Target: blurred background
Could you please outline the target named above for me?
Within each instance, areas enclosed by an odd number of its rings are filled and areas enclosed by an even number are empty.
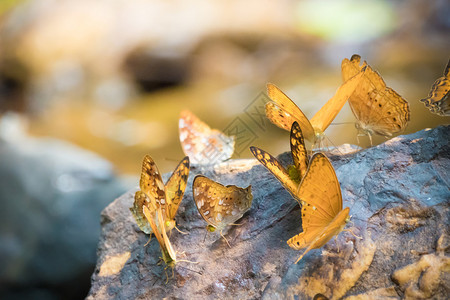
[[[137,187],[142,156],[150,154],[163,172],[171,172],[183,156],[178,136],[178,118],[181,110],[188,109],[212,127],[231,133],[239,133],[234,158],[251,158],[248,145],[255,145],[275,155],[289,150],[288,133],[262,119],[266,82],[273,82],[295,101],[309,118],[334,94],[341,81],[340,61],[357,53],[382,75],[386,82],[409,102],[412,118],[404,134],[449,123],[450,118],[431,114],[419,100],[426,97],[433,82],[440,77],[449,58],[450,38],[450,6],[447,0],[332,1],[328,0],[237,1],[233,0],[200,1],[124,0],[1,0],[0,8],[0,299],[78,299],[86,296],[95,262],[95,253],[100,227],[100,211],[126,190]],[[331,143],[338,145],[345,143],[357,144],[353,116],[347,104],[337,118],[327,131]],[[360,146],[369,146],[369,140],[361,137]],[[375,137],[375,144],[385,141],[384,137]]]

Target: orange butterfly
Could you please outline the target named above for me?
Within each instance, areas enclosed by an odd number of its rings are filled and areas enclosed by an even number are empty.
[[[144,233],[149,234],[153,232],[152,228],[143,213],[143,208],[146,207],[152,214],[156,214],[156,210],[160,208],[163,215],[166,230],[170,230],[175,227],[175,216],[184,194],[189,173],[189,157],[185,157],[178,165],[166,184],[164,185],[160,172],[154,160],[147,154],[143,160],[140,181],[140,190],[135,193],[135,200],[130,210],[139,227]]]
[[[322,153],[315,153],[312,158],[305,176],[302,180],[298,190],[298,195],[302,202],[302,224],[303,232],[293,237],[287,241],[288,245],[295,250],[306,249],[295,263],[301,260],[304,255],[312,249],[316,249],[321,247],[327,243],[332,237],[339,234],[350,219],[348,206],[343,209],[341,190],[336,174],[332,165],[328,158]]]
[[[239,219],[250,209],[253,198],[251,190],[251,185],[244,189],[233,185],[229,185],[225,186],[202,175],[197,175],[194,180],[193,185],[193,198],[199,212],[203,219],[208,223],[207,230],[211,232],[218,230],[229,246],[230,246],[227,240],[222,234],[222,230],[227,226],[232,224]]]
[[[349,98],[349,104],[357,120],[356,127],[360,133],[357,135],[368,135],[372,145],[372,135],[376,134],[384,136],[392,136],[393,133],[401,132],[405,129],[410,118],[409,106],[407,101],[391,88],[387,87],[382,77],[365,62],[360,66],[361,56],[354,54],[349,61],[347,58],[342,61],[342,77],[345,82],[357,74],[364,68],[366,69],[360,83]]]
[[[268,169],[290,193],[297,201],[301,201],[298,195],[298,185],[305,174],[308,166],[308,158],[306,148],[304,142],[302,131],[299,124],[295,121],[294,122],[291,129],[290,136],[291,152],[294,164],[286,170],[277,159],[265,151],[253,146],[249,147],[252,153],[258,161]]]
[[[267,84],[268,97],[273,101],[267,103],[265,107],[267,117],[272,123],[281,128],[289,131],[295,120],[299,124],[306,139],[314,143],[323,139],[325,130],[329,126],[359,83],[364,73],[363,69],[351,79],[347,81],[339,87],[334,96],[309,120],[295,103],[277,87],[271,83]]]
[[[437,79],[434,83],[431,89],[427,98],[420,100],[433,113],[443,116],[450,116],[450,101],[449,97],[450,93],[450,60],[449,60],[443,74],[444,76]]]
[[[229,159],[233,155],[235,142],[234,136],[228,136],[216,129],[212,129],[189,111],[186,110],[181,112],[179,120],[179,136],[183,151],[190,159],[193,164],[197,164],[210,165],[219,163]]]

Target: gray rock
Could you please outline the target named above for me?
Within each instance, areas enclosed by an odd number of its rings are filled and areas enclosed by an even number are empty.
[[[83,277],[87,279],[95,264],[96,257],[95,252],[100,232],[99,218],[101,210],[115,198],[126,190],[115,175],[111,164],[93,153],[59,140],[48,138],[33,138],[26,135],[18,125],[20,122],[15,115],[8,115],[0,119],[0,235],[0,298],[5,299],[6,295],[12,298],[48,298],[52,292],[64,286],[65,297],[83,290]],[[79,286],[75,289],[72,285],[75,281]],[[30,294],[25,290],[30,288]]]
[[[139,230],[128,209],[132,205],[134,190],[122,195],[102,212],[102,233],[99,245],[97,266],[92,278],[92,286],[88,299],[227,299],[312,299],[318,292],[332,299],[342,298],[355,299],[367,298],[400,299],[425,298],[444,299],[450,294],[449,215],[450,126],[442,126],[391,139],[379,146],[343,155],[330,155],[341,185],[345,207],[350,206],[353,222],[347,225],[360,239],[347,232],[341,233],[336,241],[332,240],[321,249],[312,250],[297,264],[293,264],[300,253],[288,247],[286,241],[301,231],[300,209],[297,204],[272,175],[254,160],[234,161],[211,169],[191,170],[187,189],[176,219],[180,229],[190,233],[185,236],[174,230],[171,234],[171,240],[180,258],[199,263],[178,262],[174,269],[174,278],[168,269],[169,279],[167,283],[163,263],[158,265],[160,254],[158,242],[154,239],[145,247],[148,237]],[[240,226],[231,226],[225,236],[230,241],[231,249],[217,233],[208,233],[205,240],[206,224],[199,215],[193,202],[191,187],[192,181],[196,173],[202,173],[225,184],[236,184],[244,187],[251,183],[254,199],[251,210],[239,221]],[[290,153],[280,155],[282,162],[289,163]]]

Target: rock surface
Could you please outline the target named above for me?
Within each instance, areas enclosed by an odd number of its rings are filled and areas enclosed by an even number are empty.
[[[360,239],[347,232],[341,233],[336,241],[332,240],[321,249],[310,251],[297,265],[293,264],[300,253],[288,247],[286,241],[302,230],[299,206],[269,172],[255,160],[233,161],[211,169],[192,169],[187,189],[176,219],[179,228],[190,233],[185,236],[173,229],[171,239],[179,258],[199,263],[178,262],[174,269],[174,277],[168,269],[169,278],[167,282],[163,263],[158,265],[160,254],[159,246],[155,238],[145,247],[148,237],[138,229],[128,209],[133,203],[134,190],[125,194],[107,207],[102,214],[102,233],[99,245],[97,266],[92,278],[92,286],[88,299],[308,299],[320,293],[330,298],[359,299],[365,298],[405,299],[422,298],[445,299],[450,293],[449,214],[450,126],[443,126],[404,136],[396,137],[378,146],[346,155],[330,155],[341,185],[344,207],[351,207],[352,223],[346,224]],[[198,213],[192,198],[191,183],[197,173],[202,173],[225,184],[252,185],[254,199],[251,210],[239,221],[240,226],[231,226],[225,234],[231,245],[230,249],[218,233],[206,233],[205,224]],[[284,152],[279,159],[289,164],[290,154]]]

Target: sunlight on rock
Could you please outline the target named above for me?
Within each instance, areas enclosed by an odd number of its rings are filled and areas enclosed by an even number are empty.
[[[334,299],[340,298],[345,295],[348,290],[354,286],[362,274],[368,269],[371,264],[377,247],[368,234],[366,235],[358,251],[353,251],[354,247],[347,247],[336,254],[324,252],[328,257],[323,257],[324,262],[314,270],[314,275],[309,277],[303,276],[299,278],[298,285],[291,287],[291,296],[303,292],[312,298],[319,292]],[[340,257],[342,265],[338,266],[331,262],[333,260],[331,257],[336,255]]]
[[[121,271],[126,262],[130,257],[130,252],[124,252],[126,253],[119,254],[115,256],[107,256],[105,261],[103,263],[100,268],[99,276],[109,276],[117,274]]]

